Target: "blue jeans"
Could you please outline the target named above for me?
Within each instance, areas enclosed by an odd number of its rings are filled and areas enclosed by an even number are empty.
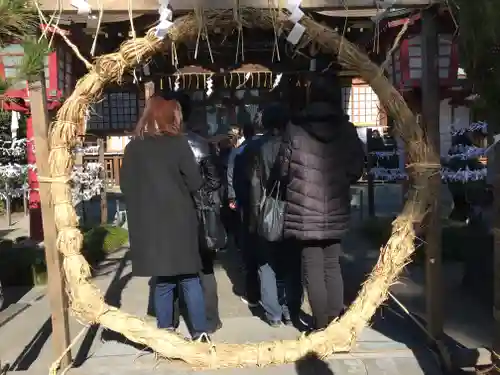
[[[258,271],[260,279],[261,299],[261,303],[267,319],[274,322],[281,321],[282,319],[289,320],[291,319],[290,313],[286,301],[285,281],[277,279],[275,270],[271,264],[267,263],[260,266]]]
[[[299,253],[286,242],[280,243],[263,243],[259,244],[259,270],[261,297],[261,303],[265,311],[266,318],[271,321],[289,320],[294,316],[298,315],[301,307],[302,299],[302,291],[300,262]]]
[[[157,277],[154,295],[157,321],[158,328],[167,329],[174,329],[174,313],[173,309],[174,303],[174,291],[179,285],[182,290],[182,294],[191,326],[191,334],[195,339],[207,331],[207,324],[204,299],[202,287],[198,275],[181,275],[183,276],[163,277]]]

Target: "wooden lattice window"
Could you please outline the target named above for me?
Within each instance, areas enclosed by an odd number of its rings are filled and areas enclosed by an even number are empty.
[[[87,125],[89,130],[108,131],[129,131],[133,129],[138,121],[140,113],[144,107],[145,102],[143,94],[137,91],[119,91],[117,92],[108,92],[103,95],[103,99],[92,106],[89,120]]]
[[[380,126],[381,122],[380,103],[378,97],[369,85],[362,83],[355,83],[350,87],[346,87],[342,88],[344,110],[349,116],[351,122],[358,126]]]
[[[61,47],[59,47],[57,56],[58,58],[58,87],[62,92],[64,97],[68,97],[73,89],[73,84],[72,80],[73,74],[72,63],[73,65],[72,52],[68,51]]]

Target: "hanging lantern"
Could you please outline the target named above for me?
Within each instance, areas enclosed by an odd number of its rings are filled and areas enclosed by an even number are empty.
[[[2,105],[4,110],[27,113],[26,132],[27,140],[27,160],[29,165],[36,165],[36,158],[34,146],[34,132],[32,119],[30,115],[30,102],[28,81],[18,80],[18,68],[24,58],[24,46],[19,43],[13,43],[0,48],[0,78],[9,81],[10,86],[2,97],[13,100],[3,100]],[[64,42],[60,40],[60,33],[68,33],[60,29],[50,28],[49,32],[56,33],[53,39],[52,50],[44,59],[44,70],[46,90],[47,110],[54,110],[58,108],[64,99],[68,97],[73,87],[73,64],[72,53]],[[35,170],[29,168],[28,173],[30,219],[30,236],[32,240],[43,241],[43,231],[38,179]],[[45,25],[41,25],[41,29],[45,29]]]
[[[45,57],[44,70],[47,97],[48,101],[48,109],[51,110],[58,108],[64,98],[68,97],[74,85],[73,74],[73,57],[65,43],[56,38],[53,41],[55,46],[49,54]],[[17,80],[18,72],[18,67],[21,63],[24,56],[24,49],[22,44],[18,43],[13,43],[0,48],[0,78],[10,81],[11,86],[4,95],[4,97],[15,99],[23,99],[27,105],[23,107],[11,101],[4,101],[3,106],[5,110],[28,111],[29,103],[28,105],[29,97],[28,82]]]
[[[399,47],[392,56],[388,69],[389,76],[395,87],[401,90],[406,90],[421,87],[422,71],[422,40],[420,35],[410,35],[408,38],[402,41]],[[456,84],[459,60],[458,53],[458,45],[451,34],[439,34],[438,38],[438,62],[440,87],[450,87]]]

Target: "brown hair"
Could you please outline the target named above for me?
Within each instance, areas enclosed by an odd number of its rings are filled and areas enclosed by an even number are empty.
[[[182,131],[183,119],[180,104],[174,100],[166,100],[158,96],[152,96],[146,103],[143,114],[138,122],[134,131],[135,136],[168,134],[169,135],[179,135]]]

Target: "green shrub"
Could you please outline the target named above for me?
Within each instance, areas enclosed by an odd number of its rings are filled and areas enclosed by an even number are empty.
[[[31,247],[16,246],[15,242],[8,240],[2,240],[0,243],[0,279],[3,285],[7,286],[18,285],[42,285],[47,283],[47,269],[44,249],[35,246]],[[83,254],[91,264],[96,264],[106,258],[107,254],[117,250],[128,242],[128,231],[120,227],[108,226],[101,226],[87,230],[84,234],[84,243]]]
[[[45,257],[45,251],[41,248],[34,246],[31,247],[19,246],[13,241],[7,240],[0,240],[0,280],[4,286],[21,285],[42,285],[47,283],[47,265]],[[128,231],[122,228],[110,226],[93,227],[84,233],[84,243],[83,254],[91,264],[96,264],[105,259],[107,254],[117,250],[128,242]]]
[[[32,281],[33,285],[43,285],[47,284],[48,277],[46,259],[44,250],[39,249],[34,252],[32,259],[33,260],[30,265]]]
[[[128,232],[126,229],[109,225],[94,227],[84,233],[84,255],[90,263],[94,264],[99,262],[106,258],[107,254],[111,253],[117,250],[128,242]]]
[[[3,285],[36,285],[45,284],[47,280],[47,275],[45,255],[44,250],[35,246],[31,247],[18,246],[12,241],[5,240],[0,242],[0,277]]]

